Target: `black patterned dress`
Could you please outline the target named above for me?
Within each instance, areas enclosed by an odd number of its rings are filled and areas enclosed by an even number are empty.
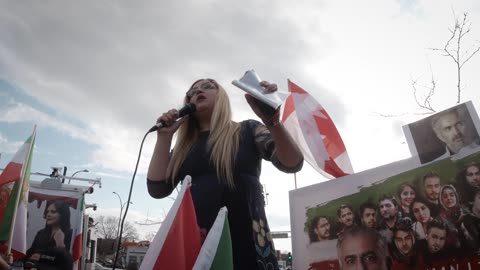
[[[208,131],[200,133],[199,138],[194,144],[180,169],[178,179],[183,179],[187,174],[192,177],[191,193],[195,207],[199,227],[208,231],[211,227],[221,207],[226,206],[228,210],[228,218],[231,232],[234,262],[235,269],[278,269],[277,260],[275,254],[275,250],[266,218],[264,206],[265,205],[262,186],[259,180],[262,158],[271,162],[280,170],[286,172],[295,172],[301,169],[303,161],[294,168],[286,168],[278,160],[274,152],[274,143],[268,129],[257,121],[248,120],[241,122],[239,149],[235,161],[234,173],[235,189],[231,190],[217,177],[215,168],[210,161],[210,154],[207,148]],[[149,192],[154,197],[164,197],[171,193],[173,189],[171,182],[147,180]]]

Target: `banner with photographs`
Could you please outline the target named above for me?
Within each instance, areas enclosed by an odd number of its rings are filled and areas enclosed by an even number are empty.
[[[480,262],[480,151],[470,155],[455,159],[445,159],[419,167],[414,159],[405,160],[338,179],[296,190],[290,191],[291,216],[294,262],[294,269],[357,269],[358,265],[371,269],[479,269]]]
[[[411,153],[413,157],[417,158],[420,164],[424,164],[429,162],[446,158],[454,154],[466,152],[480,147],[480,121],[478,116],[471,101],[470,101],[439,112],[423,119],[402,127]]]
[[[42,188],[35,185],[31,185],[29,195],[27,231],[27,258],[36,253],[41,254],[50,250],[61,250],[65,249],[67,252],[66,256],[71,256],[74,261],[79,253],[79,247],[81,250],[81,240],[83,217],[83,202],[84,196],[83,192],[75,190],[71,191],[47,189]]]

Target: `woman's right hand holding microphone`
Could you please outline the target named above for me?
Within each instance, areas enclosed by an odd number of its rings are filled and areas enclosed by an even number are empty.
[[[157,136],[166,136],[170,137],[170,139],[180,126],[188,117],[188,115],[180,119],[178,119],[178,115],[179,115],[178,111],[176,109],[172,109],[164,113],[158,118],[156,124],[161,123],[164,125],[158,129],[157,132]]]

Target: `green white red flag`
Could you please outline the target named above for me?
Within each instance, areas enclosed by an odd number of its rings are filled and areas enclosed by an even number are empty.
[[[15,258],[22,258],[26,253],[26,239],[27,217],[30,168],[36,132],[36,126],[32,134],[20,148],[2,172],[0,176],[0,243],[4,243],[0,247],[3,252],[12,252]]]
[[[78,206],[79,210],[78,221],[72,225],[73,233],[73,235],[72,252],[71,252],[74,265],[73,269],[80,269],[80,260],[82,256],[83,241],[83,226],[84,222],[83,217],[84,219],[83,211],[84,213],[84,207],[85,203],[84,202],[85,197],[86,196],[82,195],[79,201],[79,205]]]
[[[191,177],[187,176],[183,181],[181,189],[177,197],[150,246],[140,266],[140,270],[153,270],[166,269],[191,270],[199,253],[201,246],[201,238],[190,190]]]
[[[197,259],[193,268],[193,270],[233,270],[233,258],[232,245],[229,225],[228,220],[228,212],[226,207],[220,208],[220,210],[215,221],[206,238],[203,244]]]

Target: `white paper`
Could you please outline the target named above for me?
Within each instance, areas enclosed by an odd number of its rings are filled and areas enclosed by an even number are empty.
[[[248,70],[240,79],[232,81],[232,84],[236,86],[244,91],[248,93],[257,99],[265,103],[271,107],[276,109],[282,104],[284,99],[289,95],[278,91],[271,93],[265,93],[265,88],[260,85],[261,80],[258,75],[254,70]]]

